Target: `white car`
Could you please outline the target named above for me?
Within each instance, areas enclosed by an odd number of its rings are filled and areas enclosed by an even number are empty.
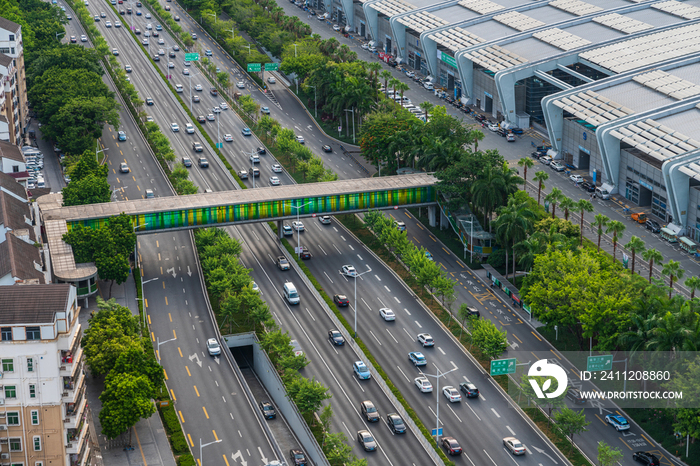
[[[443,394],[449,401],[453,403],[456,402],[461,402],[461,395],[457,389],[455,387],[451,386],[447,386],[443,388]]]
[[[215,121],[215,115],[211,113],[207,115],[206,118],[209,121]]]
[[[418,342],[422,344],[423,347],[430,347],[434,346],[434,342],[433,338],[430,334],[426,333],[422,333],[417,336],[417,338]]]
[[[584,178],[580,175],[576,175],[570,175],[569,178],[572,181],[576,183],[580,183],[584,181]]]
[[[396,317],[395,314],[392,309],[386,308],[381,308],[379,312],[380,312],[380,316],[386,321],[395,321]]]
[[[259,293],[260,291],[259,287],[256,282],[252,282],[252,290]]]
[[[564,165],[557,161],[553,161],[549,164],[550,168],[551,168],[558,172],[564,171],[565,168]]]
[[[107,28],[111,28],[112,26],[112,25],[111,21],[106,21],[105,25]]]
[[[276,176],[271,176],[269,179],[271,185],[274,186],[280,185],[280,181],[278,177]]]
[[[202,91],[203,89],[202,85],[200,84],[196,84],[194,88],[197,91]]]
[[[215,106],[212,111],[214,112],[212,113],[221,113],[221,108],[217,106]]]
[[[300,232],[305,230],[303,223],[300,221],[293,221],[292,224],[293,229]]]
[[[488,129],[493,132],[494,132],[498,131],[499,127],[497,124],[491,123],[489,124],[488,125]]]
[[[171,123],[171,128],[172,132],[177,132],[179,131],[179,127],[177,123]]]
[[[184,89],[182,85],[180,84],[176,84],[175,88],[177,93],[183,93]]]
[[[267,80],[269,84],[274,84],[276,83],[276,79],[272,76],[269,76]]]
[[[357,273],[355,268],[351,265],[343,265],[341,271],[342,269],[342,274],[346,275],[347,276],[356,276]]]
[[[189,69],[185,68],[183,70],[183,75],[188,76],[190,75]]]
[[[210,355],[213,356],[220,355],[221,353],[221,348],[219,344],[215,338],[209,338],[206,343],[207,349]]]
[[[332,28],[333,28],[334,31],[340,31],[341,29],[341,28],[338,24],[334,24]]]
[[[227,134],[223,135],[225,136],[223,137],[226,142],[232,142],[233,140],[232,135],[227,133]]]
[[[85,35],[81,35],[81,42],[87,42],[87,36]]]
[[[195,130],[194,131],[194,127],[191,123],[187,123],[186,126],[186,132],[189,134],[193,134]]]
[[[278,164],[272,164],[271,166],[271,170],[276,173],[281,173],[282,171],[282,167]]]
[[[414,379],[414,383],[419,389],[422,393],[428,393],[433,391],[433,387],[430,381],[425,377],[421,376]]]
[[[245,83],[243,81],[239,81],[236,83],[236,87],[240,89],[245,89]]]
[[[303,137],[304,136],[298,135],[296,137],[297,142],[301,144],[305,144],[305,141]]]
[[[322,216],[318,217],[320,222],[325,225],[327,225],[331,224],[331,220],[330,216]]]
[[[220,105],[221,110],[228,110],[229,108],[226,102],[221,102]]]

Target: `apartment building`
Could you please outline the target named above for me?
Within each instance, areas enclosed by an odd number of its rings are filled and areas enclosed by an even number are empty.
[[[78,317],[80,312],[75,287],[68,284],[18,285],[0,287],[0,424],[0,464],[10,466],[84,466],[90,463],[89,427],[84,378],[82,349],[80,343],[82,332]]]
[[[0,139],[7,140],[13,144],[20,145],[26,128],[29,122],[29,115],[27,103],[27,93],[22,34],[20,25],[4,18],[0,17],[0,71],[1,87],[0,92],[4,94],[4,103],[0,101]],[[9,139],[4,139],[6,125]]]

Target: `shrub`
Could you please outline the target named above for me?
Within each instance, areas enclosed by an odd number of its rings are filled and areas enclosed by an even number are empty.
[[[190,454],[183,454],[177,458],[177,466],[195,466],[195,461],[192,455]]]
[[[189,453],[189,448],[187,442],[183,433],[180,431],[172,435],[170,439],[173,451],[177,455]]]

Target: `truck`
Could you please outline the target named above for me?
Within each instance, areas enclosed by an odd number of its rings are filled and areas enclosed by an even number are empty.
[[[645,213],[641,212],[636,212],[638,213],[632,213],[631,215],[631,219],[636,222],[643,225],[645,224],[647,219],[647,215]]]

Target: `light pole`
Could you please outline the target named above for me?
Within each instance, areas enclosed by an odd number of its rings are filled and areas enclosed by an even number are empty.
[[[317,101],[316,86],[307,85],[307,87],[313,87],[314,89],[314,93],[315,111],[315,118],[317,118]]]
[[[300,209],[301,209],[307,205],[308,205],[314,202],[310,201],[300,206],[296,206],[292,205],[291,207],[295,209],[297,209],[297,223],[299,223],[300,216]],[[297,255],[299,258],[300,254],[300,233],[298,229],[297,231]]]
[[[124,186],[122,187],[113,189],[112,192],[110,199],[114,196],[116,200],[116,196],[115,195],[117,191],[122,191],[128,187],[129,186]]]
[[[439,403],[440,396],[439,389],[439,382],[440,378],[458,369],[456,368],[446,372],[441,372],[436,366],[437,373],[436,375],[432,375],[425,373],[422,375],[435,378],[437,387],[436,392],[436,419],[437,417],[436,426],[436,445],[439,447]]]
[[[59,36],[61,36],[65,35],[65,32],[60,32],[62,33],[56,33],[56,40],[58,40]]]
[[[144,303],[144,307],[143,311],[144,317],[144,328],[147,328],[146,317],[145,300],[143,290],[143,285],[149,282],[153,281],[158,280],[158,277],[145,281],[141,281],[141,290],[142,298],[136,298],[137,300],[141,299]],[[137,252],[134,260],[137,260],[138,256]],[[137,251],[137,247],[136,245],[136,249]]]
[[[96,144],[96,161],[99,165],[98,156],[98,155],[101,151],[102,152],[109,150],[109,148],[105,148],[98,150],[99,146],[99,139]]]
[[[202,456],[202,451],[204,447],[209,446],[216,443],[222,442],[222,439],[219,439],[215,441],[206,444],[202,444],[202,441],[200,437],[199,441],[200,445],[199,451],[200,449],[200,453],[199,457],[200,459],[199,466],[201,466],[203,465]]]
[[[159,350],[160,346],[168,342],[176,340],[176,338],[173,338],[160,343],[159,338],[159,337],[157,337],[157,352],[159,365],[161,360],[161,359]],[[201,451],[200,453],[200,462],[201,460]]]
[[[346,109],[343,111],[347,112],[351,112],[353,115],[352,119],[353,127],[353,144],[355,144],[355,132],[354,113],[354,108],[352,109]]]
[[[295,76],[296,90],[297,96],[298,94],[298,76]],[[295,59],[297,56],[297,45],[298,44],[294,43],[295,51]]]
[[[215,26],[218,22],[218,19],[216,14],[214,13],[206,13],[207,15],[214,16],[215,18]],[[216,30],[215,33],[217,39],[218,41],[218,33]]]
[[[354,303],[353,301],[354,307],[354,338],[358,337],[357,336],[357,289],[356,285],[357,281],[357,278],[363,275],[372,271],[372,270],[368,265],[368,269],[364,272],[360,273],[355,272],[354,279]],[[341,269],[340,274],[344,275]]]
[[[232,40],[235,39],[235,30],[233,26],[232,29],[229,31],[232,32]],[[225,30],[228,31],[230,30]]]

